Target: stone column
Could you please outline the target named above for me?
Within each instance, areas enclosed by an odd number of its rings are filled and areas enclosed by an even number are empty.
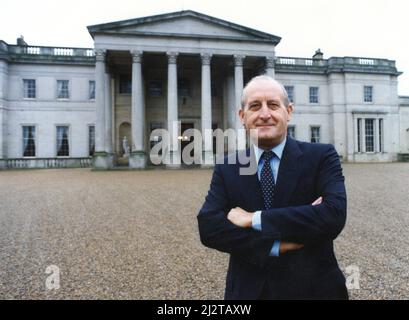
[[[274,60],[274,56],[267,56],[266,59],[266,75],[271,76],[269,77],[275,78]]]
[[[235,84],[235,80],[233,75],[229,75],[227,78],[227,104],[228,112],[227,127],[230,128],[235,129],[236,125],[236,109]]]
[[[166,165],[170,168],[175,168],[180,167],[181,161],[180,156],[179,143],[178,139],[180,128],[178,118],[178,99],[177,76],[177,59],[178,53],[172,52],[167,52],[168,62],[168,88],[167,95],[168,93],[167,108],[167,118],[168,126],[167,124],[168,131],[170,135],[170,143],[168,153],[166,157]]]
[[[104,83],[105,103],[105,127],[104,138],[105,150],[108,154],[112,154],[113,153],[112,142],[112,117],[113,111],[112,113],[111,92],[111,81],[110,76],[107,72],[105,75]]]
[[[360,153],[365,153],[366,151],[365,134],[365,118],[360,118],[361,122],[360,129],[360,133],[361,149]]]
[[[234,61],[235,69],[234,67],[235,81],[235,108],[236,106],[235,115],[235,127],[237,134],[237,150],[244,150],[246,147],[246,136],[245,132],[240,129],[243,129],[243,125],[241,123],[239,116],[239,111],[241,107],[241,99],[243,87],[243,63],[245,56],[241,55],[234,55]]]
[[[226,94],[227,116],[227,127],[224,129],[227,129],[227,134],[228,138],[225,144],[225,149],[229,154],[235,152],[236,148],[235,146],[237,142],[236,131],[236,112],[238,112],[236,106],[235,80],[234,75],[229,73],[226,80],[226,90],[227,90]]]
[[[133,58],[132,71],[132,139],[131,154],[129,160],[129,166],[132,168],[145,168],[147,161],[145,146],[145,108],[143,90],[142,65],[141,66],[143,52],[139,51],[132,51],[131,53]]]
[[[115,78],[113,74],[110,74],[110,80],[109,78],[110,84],[110,100],[112,116],[111,117],[111,126],[112,130],[111,139],[111,143],[113,150],[115,147],[116,136],[115,121]]]
[[[106,50],[99,49],[95,51],[96,57],[95,75],[96,89],[96,115],[95,138],[95,143],[94,166],[95,169],[110,169],[113,165],[113,157],[112,153],[107,152],[106,145],[106,91],[106,66],[105,64]]]
[[[358,146],[360,142],[359,139],[360,135],[358,131],[358,126],[359,118],[355,117],[354,118],[353,122],[354,124],[354,134],[355,132],[354,141],[355,141],[354,152],[355,154],[359,152],[358,150]]]
[[[203,144],[203,149],[202,166],[211,166],[214,164],[213,153],[212,126],[211,85],[211,54],[206,53],[201,55],[202,67],[202,72],[201,93],[202,97],[201,116]]]
[[[346,113],[346,139],[347,149],[346,147],[347,153],[347,161],[354,161],[354,145],[353,126],[354,124],[353,119],[353,115],[352,113],[348,113],[347,115]]]
[[[105,122],[105,97],[104,93],[105,75],[105,60],[106,50],[96,50],[95,53],[96,57],[95,78],[95,85],[96,117],[95,140],[95,152],[104,152],[105,148],[104,142]]]
[[[376,117],[375,116],[374,123],[375,121],[374,126],[374,151],[375,153],[379,153],[380,152],[379,143],[379,119]]]

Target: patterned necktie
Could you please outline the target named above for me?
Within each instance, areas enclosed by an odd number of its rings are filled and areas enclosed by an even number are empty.
[[[271,209],[273,206],[273,200],[274,196],[275,184],[274,178],[272,170],[270,163],[270,160],[275,156],[274,152],[270,151],[264,151],[262,155],[264,160],[264,164],[262,168],[260,178],[261,188],[263,196],[264,201],[265,209]]]

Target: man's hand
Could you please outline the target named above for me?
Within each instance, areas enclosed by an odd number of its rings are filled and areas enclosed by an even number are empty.
[[[231,209],[227,216],[228,220],[232,222],[234,224],[239,227],[248,228],[252,226],[252,219],[254,214],[252,211],[251,213],[244,210],[238,207]]]
[[[281,241],[280,246],[280,255],[286,253],[286,252],[300,249],[305,246],[302,244],[301,244],[290,242]],[[312,204],[313,206],[318,205],[322,203],[322,197],[317,198]]]
[[[302,244],[295,243],[282,241],[280,243],[280,255],[286,253],[286,252],[300,249],[305,246]]]

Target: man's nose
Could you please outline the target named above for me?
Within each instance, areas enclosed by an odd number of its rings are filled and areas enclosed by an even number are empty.
[[[260,110],[260,114],[259,116],[264,119],[269,119],[267,118],[271,117],[270,109],[268,108],[267,104],[262,104],[262,106]]]

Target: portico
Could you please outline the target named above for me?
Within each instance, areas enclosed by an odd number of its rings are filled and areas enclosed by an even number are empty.
[[[257,31],[191,11],[173,13],[88,27],[95,42],[96,64],[95,72],[96,90],[96,107],[95,168],[106,169],[116,166],[116,159],[122,154],[120,128],[125,123],[129,123],[131,128],[131,137],[127,137],[130,143],[129,168],[145,168],[149,161],[149,152],[152,144],[149,140],[150,131],[160,128],[169,129],[171,145],[166,158],[168,167],[178,167],[181,150],[177,148],[180,135],[180,122],[190,123],[203,134],[202,165],[213,165],[213,140],[209,130],[216,128],[224,129],[241,127],[236,111],[240,106],[241,93],[245,80],[263,72],[274,76],[275,45],[280,41],[279,37]]]

